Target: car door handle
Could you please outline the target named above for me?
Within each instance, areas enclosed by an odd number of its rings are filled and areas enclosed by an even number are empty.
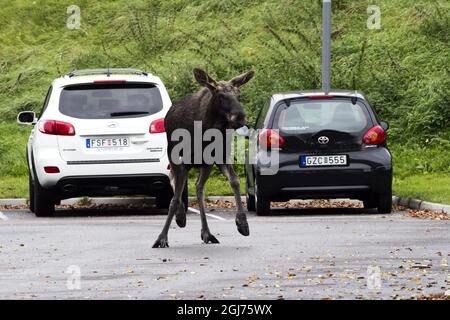
[[[133,139],[132,138],[131,143],[136,144],[143,144],[149,141],[148,139]]]

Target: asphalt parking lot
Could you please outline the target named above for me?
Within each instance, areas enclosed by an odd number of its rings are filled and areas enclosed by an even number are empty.
[[[170,249],[156,249],[151,248],[162,227],[165,217],[164,211],[70,209],[60,210],[54,218],[37,218],[27,210],[2,210],[0,217],[0,299],[190,299],[407,299],[433,294],[444,294],[450,290],[450,279],[448,263],[450,259],[450,221],[422,220],[409,217],[398,211],[390,215],[383,215],[361,209],[283,209],[275,210],[270,217],[258,217],[249,212],[250,237],[242,237],[236,230],[232,209],[216,209],[210,213],[209,222],[211,231],[221,243],[205,245],[200,238],[200,218],[195,212],[188,213],[187,228],[179,229],[174,223],[169,235]]]

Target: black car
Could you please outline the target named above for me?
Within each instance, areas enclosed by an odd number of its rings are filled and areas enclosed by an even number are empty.
[[[392,204],[392,158],[386,144],[387,123],[380,120],[362,93],[354,91],[334,91],[327,94],[316,92],[279,93],[272,96],[269,103],[261,109],[250,137],[250,146],[256,146],[253,152],[248,153],[246,159],[247,205],[249,210],[261,215],[270,213],[270,201],[288,201],[292,199],[349,198],[362,200],[365,208],[377,208],[379,213],[390,213]],[[269,165],[267,158],[278,158],[275,169],[267,170]]]

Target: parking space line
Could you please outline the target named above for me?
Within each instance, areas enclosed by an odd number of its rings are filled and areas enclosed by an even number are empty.
[[[223,221],[228,221],[228,220],[219,216],[212,214],[206,213],[207,216]],[[200,211],[194,208],[190,207],[187,209],[195,213],[200,214]]]
[[[6,221],[10,219],[0,211],[0,220]]]

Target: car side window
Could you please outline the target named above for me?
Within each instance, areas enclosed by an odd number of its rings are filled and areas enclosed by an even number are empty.
[[[39,118],[41,117],[48,105],[49,101],[52,91],[52,86],[50,86],[47,92],[47,94],[44,101],[43,105],[39,114],[38,117]]]

